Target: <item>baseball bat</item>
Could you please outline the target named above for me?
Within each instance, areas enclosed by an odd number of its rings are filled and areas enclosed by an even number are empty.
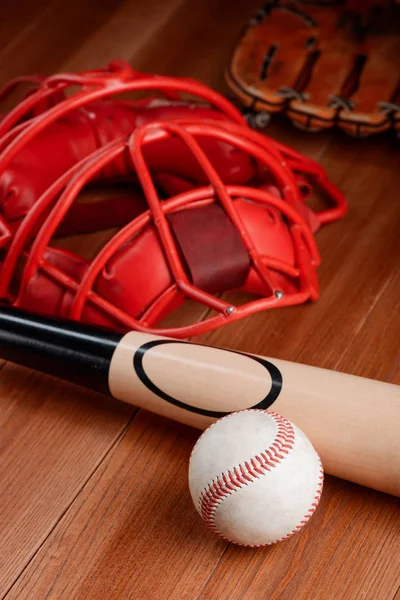
[[[231,350],[226,350],[134,331],[126,333],[96,327],[76,322],[50,318],[12,308],[0,308],[0,357],[106,394],[117,399],[199,429],[204,429],[214,421],[228,413],[249,408],[270,409],[288,418],[303,430],[319,453],[326,473],[400,497],[400,386],[318,368]]]

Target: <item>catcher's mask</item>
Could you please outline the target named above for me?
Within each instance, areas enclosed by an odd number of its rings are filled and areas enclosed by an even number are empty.
[[[106,70],[75,75],[65,74],[35,81],[39,87],[0,121],[0,178],[6,192],[0,222],[0,300],[28,310],[123,329],[131,329],[179,337],[200,334],[261,310],[300,303],[318,298],[316,270],[319,260],[313,234],[320,225],[340,218],[346,212],[346,200],[327,178],[320,164],[248,128],[237,110],[221,96],[198,82],[138,74],[124,63],[115,62]],[[55,135],[50,128],[57,120],[73,136],[68,119],[76,108],[90,106],[97,115],[125,115],[118,122],[120,130],[104,143],[105,133],[98,135],[100,147],[79,159],[69,156],[69,169],[61,170],[44,185],[47,169],[38,170],[43,161],[53,170],[61,155],[38,151],[48,146],[28,146],[40,132]],[[84,231],[91,232],[118,224],[121,228],[90,261],[64,248],[54,247],[54,238]],[[167,101],[159,117],[143,124],[127,119],[139,107],[149,107],[149,99],[137,103],[93,104],[117,93],[134,90],[161,90]],[[121,206],[118,199],[110,203],[82,204],[77,197],[88,184],[114,178],[116,174],[130,179],[134,188]],[[205,320],[180,327],[166,327],[162,320],[188,298],[201,304],[207,310]],[[35,182],[25,181],[25,197],[14,195],[22,189],[20,172],[29,179],[27,170],[7,171],[18,159],[22,166],[39,152],[37,173],[33,168]],[[182,90],[205,101],[213,108],[181,108],[176,102]],[[252,295],[252,300],[237,306],[223,299],[222,292],[241,289]],[[331,206],[315,213],[304,202],[314,191],[322,194]],[[71,85],[83,86],[81,90],[67,97],[62,94]],[[81,148],[82,138],[72,139],[72,149]],[[5,94],[18,80],[1,91]],[[175,168],[176,159],[183,163]]]
[[[113,142],[94,153],[60,177],[39,199],[23,220],[4,255],[0,289],[0,295],[14,305],[45,313],[124,329],[128,328],[178,337],[200,334],[261,310],[300,303],[318,298],[316,270],[319,260],[312,232],[321,223],[337,219],[344,211],[344,199],[327,179],[317,164],[282,146],[271,146],[267,139],[245,127],[228,122],[188,123],[155,122],[138,128],[127,141]],[[82,188],[105,167],[122,155],[140,183],[148,209],[127,224],[107,242],[91,262],[66,250],[49,247],[51,241]],[[210,183],[161,200],[145,157],[147,146],[172,137],[178,137],[193,156]],[[259,186],[225,185],[197,141],[204,136],[221,140],[250,155],[256,164],[259,177]],[[204,321],[175,328],[155,328],[156,324],[187,298],[202,304],[210,312]],[[314,214],[304,203],[304,196],[309,188],[299,180],[315,183],[334,199],[335,206]],[[236,307],[218,296],[222,291],[240,289],[262,296]]]

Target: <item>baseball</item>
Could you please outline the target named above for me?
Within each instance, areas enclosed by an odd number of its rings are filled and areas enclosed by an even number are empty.
[[[233,413],[213,423],[200,437],[193,449],[189,464],[189,485],[191,496],[197,510],[208,527],[214,532],[228,541],[241,545],[256,547],[280,542],[297,532],[306,524],[317,508],[323,487],[323,471],[320,458],[309,440],[301,430],[285,418],[273,412],[253,409]]]

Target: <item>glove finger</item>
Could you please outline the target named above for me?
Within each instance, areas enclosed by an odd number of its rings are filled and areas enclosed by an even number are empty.
[[[250,24],[234,51],[230,66],[226,73],[227,83],[245,105],[256,111],[265,110],[272,112],[281,112],[287,103],[286,96],[281,93],[281,89],[295,86],[296,82],[306,60],[308,53],[307,42],[313,35],[312,28],[309,23],[296,13],[287,12],[284,6],[278,6],[265,11],[264,17],[261,21]]]
[[[363,46],[365,61],[359,77],[357,89],[351,97],[351,110],[341,110],[339,114],[339,125],[351,135],[366,135],[384,131],[391,127],[393,119],[400,119],[400,35],[383,33],[380,35],[372,34],[367,37]]]

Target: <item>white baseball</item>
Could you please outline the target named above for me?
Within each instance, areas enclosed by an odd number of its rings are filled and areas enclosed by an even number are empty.
[[[242,545],[255,547],[272,544],[284,540],[302,528],[313,514],[319,502],[323,484],[323,471],[320,458],[309,440],[301,430],[285,418],[273,412],[253,409],[233,413],[213,423],[200,437],[193,449],[189,465],[189,488],[195,507],[209,528],[228,541]]]

